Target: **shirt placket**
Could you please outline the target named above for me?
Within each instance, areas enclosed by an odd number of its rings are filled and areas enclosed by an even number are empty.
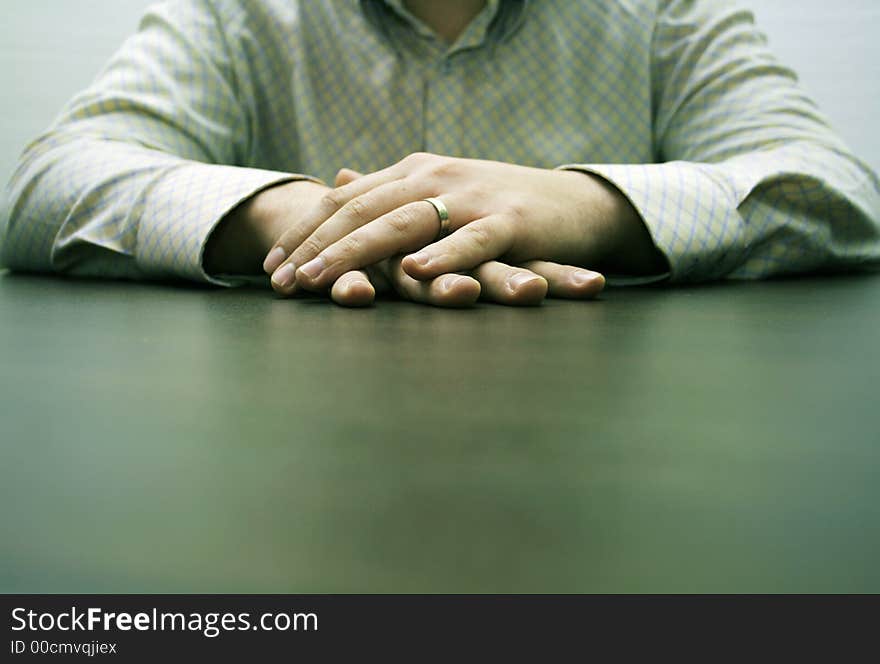
[[[455,43],[448,45],[415,17],[403,13],[411,27],[413,36],[420,42],[418,46],[420,64],[413,72],[422,79],[423,92],[422,107],[422,150],[433,153],[454,156],[462,156],[466,148],[463,139],[466,108],[465,99],[469,66],[478,58],[484,55],[489,27],[500,8],[497,0],[490,0],[488,7],[475,18]],[[400,5],[395,8],[401,13]]]
[[[424,84],[423,119],[423,131],[424,149],[429,152],[459,157],[463,147],[461,134],[464,87],[464,66],[460,58],[456,62],[451,54],[445,53],[437,58],[425,73]]]

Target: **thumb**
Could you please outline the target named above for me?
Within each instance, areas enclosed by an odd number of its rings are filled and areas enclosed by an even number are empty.
[[[345,168],[341,168],[336,175],[334,187],[339,187],[349,183],[361,177],[362,174],[351,169]]]

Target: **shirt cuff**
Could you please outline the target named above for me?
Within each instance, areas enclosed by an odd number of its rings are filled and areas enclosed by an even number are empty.
[[[202,260],[208,237],[222,218],[242,202],[264,189],[281,183],[298,180],[321,181],[310,176],[257,169],[190,162],[174,167],[159,178],[143,204],[135,253],[138,266],[151,278],[181,278],[224,286],[233,285],[234,281],[211,276],[203,268]]]
[[[698,165],[687,162],[669,162],[661,164],[618,164],[606,165],[570,164],[559,166],[559,170],[576,170],[601,177],[617,188],[628,199],[640,216],[658,249],[665,255],[670,267],[668,275],[652,275],[647,282],[652,283],[667,278],[672,281],[701,281],[721,278],[737,266],[742,259],[745,247],[743,224],[738,212],[735,192],[713,177]],[[622,285],[620,281],[632,283],[633,278],[609,279],[611,285]]]

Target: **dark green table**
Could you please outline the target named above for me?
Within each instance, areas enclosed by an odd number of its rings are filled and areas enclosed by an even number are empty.
[[[0,500],[0,591],[48,592],[629,591],[880,591],[880,278],[855,276],[668,290],[619,290],[593,303],[549,302],[536,310],[483,306],[467,311],[446,311],[392,301],[368,310],[345,310],[320,301],[280,301],[264,290],[230,291],[0,275]]]

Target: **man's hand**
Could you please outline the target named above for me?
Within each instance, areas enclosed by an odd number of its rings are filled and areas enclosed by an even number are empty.
[[[414,154],[386,169],[346,182],[326,195],[301,228],[281,236],[265,267],[273,273],[273,288],[286,295],[299,287],[319,291],[328,288],[341,274],[406,252],[418,252],[402,258],[402,271],[420,281],[429,281],[445,273],[470,270],[498,258],[513,263],[535,260],[580,265],[601,265],[635,274],[663,270],[663,262],[639,216],[622,194],[600,178],[577,172],[531,168],[496,162]],[[437,240],[440,224],[436,209],[422,199],[439,196],[449,209],[451,236]],[[583,278],[592,278],[595,287],[575,291],[575,295],[595,295],[601,276],[584,270]],[[572,296],[572,289],[556,289],[549,283],[551,294]]]
[[[577,278],[580,271],[565,266],[537,263],[531,266],[535,271],[525,268],[513,268],[493,261],[482,265],[470,275],[445,274],[427,282],[414,279],[402,271],[400,256],[357,270],[346,271],[331,284],[330,296],[336,303],[346,306],[365,306],[371,304],[378,292],[392,290],[407,299],[439,306],[469,306],[480,297],[513,304],[537,304],[547,294],[548,284],[574,292],[585,287]],[[263,190],[240,205],[222,220],[210,238],[205,255],[205,266],[208,273],[253,274],[259,272],[259,261],[280,236],[298,234],[304,237],[312,231],[304,226],[308,211],[320,206],[322,199],[332,190],[327,186],[309,181],[294,181]],[[354,180],[359,174],[343,170],[337,178],[338,186]],[[590,288],[602,285],[592,278],[587,280]],[[271,267],[271,253],[263,265]]]

